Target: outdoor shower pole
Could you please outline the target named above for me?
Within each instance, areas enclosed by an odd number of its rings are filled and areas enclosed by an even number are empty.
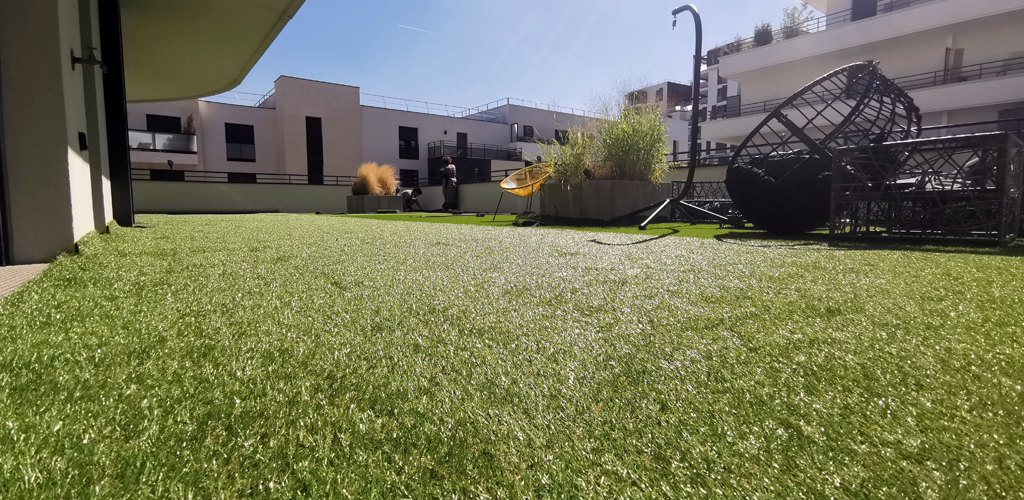
[[[673,30],[676,25],[676,16],[683,12],[689,11],[693,15],[695,26],[695,53],[693,61],[693,72],[690,132],[689,170],[683,191],[676,199],[680,200],[685,199],[691,191],[699,158],[699,141],[698,137],[699,123],[698,111],[700,99],[700,80],[702,57],[702,20],[696,8],[692,5],[685,5],[672,11],[673,19]]]
[[[650,223],[668,206],[673,203],[679,203],[686,199],[692,189],[697,165],[699,161],[699,141],[698,137],[699,121],[698,111],[700,98],[700,78],[702,58],[702,21],[697,9],[692,5],[685,5],[672,11],[673,19],[673,30],[676,26],[677,17],[680,13],[688,11],[693,15],[695,26],[695,53],[693,61],[693,73],[691,103],[690,140],[689,153],[689,169],[686,182],[682,191],[677,197],[667,200],[662,204],[644,208],[628,215],[630,216],[645,212],[653,208],[658,207],[637,229],[646,230]]]

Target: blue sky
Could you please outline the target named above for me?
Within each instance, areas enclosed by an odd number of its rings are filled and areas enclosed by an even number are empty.
[[[676,0],[417,0],[381,0],[366,2],[331,0],[308,0],[237,90],[262,94],[272,88],[276,76],[287,75],[357,86],[367,93],[464,106],[477,106],[499,98],[512,97],[572,107],[588,107],[594,95],[610,92],[622,81],[688,81],[693,50],[693,25],[688,13],[681,16],[676,31],[671,30],[671,10],[683,4]],[[778,26],[784,7],[800,4],[799,0],[698,0],[694,3],[704,18],[704,49],[737,36],[751,37],[754,25],[763,20]]]

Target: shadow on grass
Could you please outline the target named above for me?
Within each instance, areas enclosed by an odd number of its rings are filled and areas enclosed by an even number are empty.
[[[818,249],[842,251],[906,251],[930,253],[1001,256],[1010,257],[1024,257],[1024,244],[1018,243],[1004,246],[983,242],[946,242],[935,240],[903,241],[877,239],[869,240],[846,240],[833,238],[826,234],[815,233],[796,236],[780,236],[762,232],[753,233],[745,232],[731,232],[714,236],[715,240],[723,243],[751,247],[793,249]]]
[[[600,241],[597,239],[588,240],[589,242],[605,246],[631,246],[649,243],[655,241],[679,234],[680,231],[675,229],[670,229],[667,233],[653,237],[638,241],[626,243],[609,243]]]

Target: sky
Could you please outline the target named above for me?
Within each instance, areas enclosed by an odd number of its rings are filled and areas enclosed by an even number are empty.
[[[653,84],[668,80],[684,83],[691,79],[694,35],[691,15],[683,13],[674,32],[671,26],[671,12],[683,0],[380,0],[370,1],[307,0],[236,91],[262,94],[271,89],[277,76],[284,75],[356,86],[366,93],[469,107],[508,97],[583,109],[593,108],[596,97],[612,93],[625,82]],[[704,22],[704,50],[738,36],[751,37],[756,23],[766,21],[778,26],[784,7],[802,4],[799,0],[695,0]]]

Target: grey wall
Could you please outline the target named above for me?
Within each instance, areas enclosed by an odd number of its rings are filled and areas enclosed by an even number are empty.
[[[347,211],[347,197],[351,192],[349,187],[335,186],[272,184],[207,183],[146,181],[133,181],[133,199],[137,213],[187,214],[278,213],[341,213]]]

